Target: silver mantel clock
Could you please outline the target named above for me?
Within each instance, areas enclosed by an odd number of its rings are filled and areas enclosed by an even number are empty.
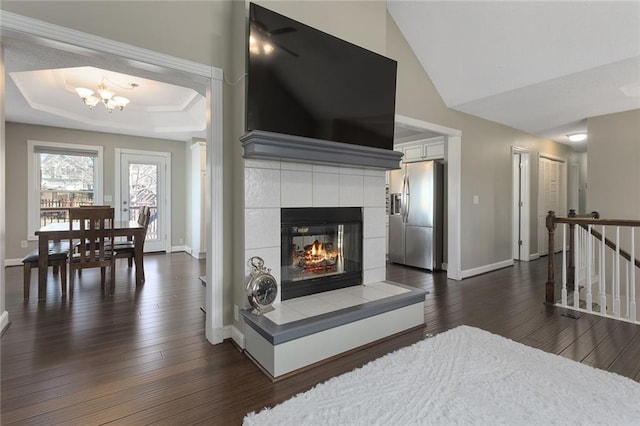
[[[261,315],[274,309],[272,305],[276,298],[278,289],[277,285],[277,281],[268,268],[264,267],[264,262],[262,258],[255,256],[249,260],[254,269],[250,274],[246,289],[249,302],[253,308],[252,313],[256,315]]]

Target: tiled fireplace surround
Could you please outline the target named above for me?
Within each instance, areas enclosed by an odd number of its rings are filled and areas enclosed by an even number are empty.
[[[280,268],[281,262],[280,209],[286,207],[363,207],[363,285],[385,280],[385,170],[309,164],[281,161],[246,159],[244,184],[245,196],[245,266],[251,257],[258,256],[263,258],[266,266],[272,269],[272,273],[281,283]],[[247,265],[246,276],[251,271]],[[280,302],[279,294],[276,305]]]
[[[261,316],[254,315],[248,308],[240,311],[245,323],[243,328],[245,353],[271,378],[275,380],[347,351],[414,327],[424,326],[424,290],[412,288],[385,281],[385,213],[385,172],[383,168],[320,165],[281,160],[245,158],[244,180],[245,204],[245,276],[249,275],[248,259],[260,255],[279,283],[281,280],[281,222],[281,208],[304,207],[361,207],[363,211],[363,285],[322,293],[324,297],[330,297],[333,308],[327,309],[307,299],[316,295],[281,301],[279,292],[273,311]],[[289,304],[296,300],[295,310]],[[308,315],[299,316],[302,311]]]

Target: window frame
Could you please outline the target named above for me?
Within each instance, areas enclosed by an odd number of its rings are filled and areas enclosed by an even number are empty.
[[[104,146],[33,140],[27,140],[27,174],[27,240],[31,241],[35,241],[39,238],[34,234],[40,227],[40,164],[36,148],[39,147],[51,148],[62,151],[67,150],[75,155],[82,151],[89,153],[96,153],[94,165],[94,202],[99,205],[103,204],[103,182],[104,160]]]

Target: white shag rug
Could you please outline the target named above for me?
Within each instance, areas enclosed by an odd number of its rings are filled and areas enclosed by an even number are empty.
[[[272,408],[249,414],[244,418],[244,426],[287,425],[447,425],[451,424],[474,425],[550,425],[640,425],[640,384],[623,376],[601,370],[555,355],[547,353],[473,327],[461,326],[384,356],[348,373],[331,379]]]

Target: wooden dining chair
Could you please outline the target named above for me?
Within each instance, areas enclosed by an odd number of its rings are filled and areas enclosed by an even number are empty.
[[[77,238],[70,238],[70,246],[74,247],[74,241],[81,243],[75,247],[80,247],[79,251],[70,257],[69,268],[69,299],[73,298],[74,289],[75,271],[87,268],[101,267],[101,286],[103,290],[106,282],[106,268],[110,267],[110,294],[113,295],[115,287],[115,258],[113,249],[114,233],[114,209],[110,207],[96,208],[69,208],[70,231],[77,231]]]
[[[70,251],[69,247],[69,243],[65,241],[61,242],[50,242],[48,246],[47,260],[48,266],[52,266],[54,275],[60,274],[61,292],[62,297],[65,297],[67,293],[67,271],[66,266]],[[36,249],[28,254],[22,261],[23,265],[23,296],[25,300],[29,299],[30,295],[31,269],[38,267],[40,252]]]
[[[116,258],[127,258],[129,268],[133,267],[133,261],[135,257],[135,245],[134,241],[127,241],[123,242],[116,242],[114,246],[114,252]],[[146,232],[150,221],[151,209],[146,206],[141,206],[139,215],[137,221],[140,225],[144,227],[145,231],[145,241],[146,239]],[[143,241],[143,251],[144,249],[144,239]],[[143,272],[143,278],[144,276],[144,270]]]

